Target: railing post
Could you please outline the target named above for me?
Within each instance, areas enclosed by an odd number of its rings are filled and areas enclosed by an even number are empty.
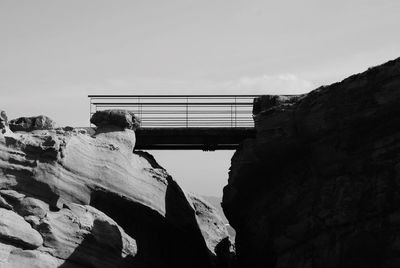
[[[91,122],[90,121],[92,114],[92,99],[90,96],[90,110],[89,123],[89,127],[91,127]]]
[[[231,121],[230,119],[231,123],[231,127],[233,127],[233,105],[230,105],[231,112],[230,110],[231,114]]]
[[[237,98],[235,95],[235,127],[237,127]]]
[[[188,97],[186,97],[186,127],[187,129],[189,125],[188,118]]]
[[[140,101],[140,96],[138,96],[138,117],[140,118],[138,118],[140,122],[140,126],[141,125],[143,121],[142,118],[142,107]]]

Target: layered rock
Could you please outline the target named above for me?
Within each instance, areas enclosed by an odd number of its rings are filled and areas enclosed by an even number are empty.
[[[330,267],[400,267],[399,249],[400,231],[400,127],[400,58],[329,86],[319,88],[306,95],[294,97],[276,96],[264,96],[255,102],[254,114],[257,131],[257,138],[246,140],[233,156],[228,185],[224,188],[223,207],[230,224],[236,229],[236,247],[238,260],[242,267],[277,267],[282,268],[311,267],[315,268]]]
[[[158,165],[153,157],[146,152],[134,151],[135,137],[133,126],[121,124],[120,118],[115,121],[109,119],[106,124],[100,123],[93,136],[71,129],[35,130],[28,132],[12,132],[8,130],[0,135],[0,267],[215,267],[218,261],[214,248],[228,235],[224,226],[209,206],[199,199],[185,193],[164,169]],[[220,259],[227,253],[222,252]]]
[[[8,126],[8,121],[7,116],[5,112],[6,111],[0,111],[0,130],[3,134],[5,131],[6,126]]]
[[[95,125],[99,127],[107,126],[111,125],[120,127],[123,129],[130,129],[134,130],[140,126],[140,122],[138,118],[137,119],[132,111],[113,109],[115,110],[107,110],[97,111],[92,117],[90,121]]]
[[[9,128],[13,131],[23,131],[28,132],[36,130],[50,130],[55,128],[56,124],[52,119],[48,117],[43,115],[38,115],[40,116],[28,117],[22,117],[15,119],[11,120],[9,123]]]

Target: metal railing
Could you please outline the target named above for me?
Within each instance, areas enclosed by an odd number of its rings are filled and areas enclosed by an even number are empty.
[[[155,128],[164,127],[168,128],[179,127],[187,128],[202,127],[228,127],[232,128],[243,127],[253,127],[254,125],[252,116],[253,100],[257,95],[89,95],[90,101],[90,117],[97,111],[109,109],[123,109],[131,111],[141,120],[141,128]]]

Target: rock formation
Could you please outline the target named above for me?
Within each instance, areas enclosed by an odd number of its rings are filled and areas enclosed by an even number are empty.
[[[55,128],[56,126],[55,122],[50,118],[46,116],[40,115],[41,116],[29,117],[21,117],[10,121],[9,124],[9,128],[13,131],[22,131],[29,132],[35,130],[50,130]]]
[[[8,119],[6,114],[5,111],[0,111],[0,129],[5,131],[5,127],[8,126]]]
[[[100,113],[91,120],[99,126],[93,136],[71,128],[43,130],[35,121],[30,125],[20,120],[13,121],[13,126],[22,125],[25,131],[14,132],[9,129],[5,112],[0,113],[0,267],[31,267],[35,268],[70,267],[215,267],[229,255],[227,247],[216,256],[215,249],[228,235],[224,225],[211,207],[195,196],[186,194],[164,169],[158,165],[154,158],[146,152],[134,151],[136,119],[129,113],[117,111],[106,117]]]
[[[400,267],[400,156],[400,58],[328,86],[321,87],[304,96],[263,96],[255,101],[254,116],[257,133],[257,138],[246,140],[233,156],[228,185],[224,188],[223,207],[228,219],[237,232],[236,239],[237,258],[241,267],[314,268],[345,267]]]
[[[109,125],[118,126],[122,128],[123,129],[130,129],[134,130],[140,126],[140,121],[135,117],[134,113],[126,110],[119,110],[115,109],[113,110],[109,110],[99,111],[95,113],[92,117],[90,121],[95,125],[99,127],[107,126]]]

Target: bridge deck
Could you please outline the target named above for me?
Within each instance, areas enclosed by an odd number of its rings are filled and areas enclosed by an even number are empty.
[[[237,149],[239,144],[246,138],[255,136],[255,129],[251,127],[247,128],[145,128],[136,130],[136,149],[147,150],[151,149],[164,150],[203,150],[207,151],[220,150],[232,150]]]

